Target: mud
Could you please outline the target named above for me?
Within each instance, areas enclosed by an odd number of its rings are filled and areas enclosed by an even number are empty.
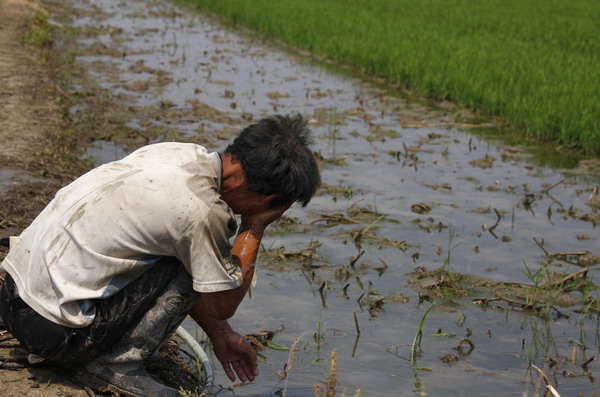
[[[73,173],[79,173],[83,168],[76,162],[64,168],[59,156],[69,151],[57,150],[57,137],[67,125],[62,118],[64,112],[62,90],[55,82],[52,55],[48,50],[25,45],[22,40],[39,5],[32,2],[21,0],[8,0],[0,4],[0,107],[0,176],[0,233],[4,236],[17,234],[28,225],[54,194],[56,190],[70,179]],[[64,374],[42,369],[18,370],[1,369],[0,374],[0,388],[2,395],[13,396],[42,395],[87,396],[86,392],[72,383]],[[14,358],[15,349],[0,347],[0,356]],[[5,256],[6,250],[3,246],[0,250],[0,260]],[[0,338],[6,339],[7,335],[0,331]],[[14,344],[9,339],[1,344]]]

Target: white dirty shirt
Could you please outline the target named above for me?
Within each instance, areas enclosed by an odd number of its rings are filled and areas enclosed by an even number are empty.
[[[220,180],[222,168],[219,155],[195,144],[181,143],[161,143],[143,147],[121,160],[103,165],[87,173],[59,191],[46,208],[20,236],[11,238],[9,253],[2,264],[13,278],[22,299],[37,312],[51,321],[70,327],[84,327],[90,324],[96,314],[92,299],[109,297],[121,289],[164,256],[176,256],[192,276],[194,289],[200,292],[214,292],[236,288],[242,284],[241,270],[230,261],[229,240],[235,233],[237,226],[233,212],[219,196]]]

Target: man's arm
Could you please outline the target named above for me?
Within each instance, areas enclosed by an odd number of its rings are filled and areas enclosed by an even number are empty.
[[[245,295],[250,286],[254,273],[256,258],[265,229],[268,225],[279,218],[292,204],[274,208],[255,215],[242,216],[241,227],[232,247],[231,252],[233,259],[242,270],[243,282],[241,286],[235,289],[211,293],[202,293],[200,298],[190,312],[191,316],[206,333],[211,340],[214,350],[226,373],[231,381],[235,380],[234,371],[241,381],[252,380],[258,375],[258,367],[256,361],[256,354],[242,336],[235,332],[230,326],[226,320],[232,317]]]
[[[253,278],[256,258],[265,229],[268,225],[281,216],[289,206],[284,206],[271,209],[255,215],[250,215],[242,216],[241,221],[241,227],[234,241],[231,251],[232,258],[242,271],[242,278],[243,282],[241,286],[234,289],[210,293],[204,293],[198,303],[199,305],[203,306],[202,312],[214,319],[225,320],[232,317],[250,287]]]
[[[253,277],[256,257],[264,229],[260,227],[251,227],[242,221],[242,227],[235,240],[231,252],[234,259],[242,269],[243,281],[241,286],[232,290],[209,293],[202,293],[200,298],[190,312],[191,317],[204,331],[211,340],[215,354],[221,363],[229,379],[234,382],[236,373],[240,381],[253,380],[259,374],[255,353],[248,343],[237,333],[233,330],[226,320],[232,316],[248,290]]]

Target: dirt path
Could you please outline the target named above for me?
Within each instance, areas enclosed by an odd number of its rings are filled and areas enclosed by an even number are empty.
[[[65,118],[64,98],[60,94],[60,89],[53,80],[54,69],[51,51],[25,44],[23,39],[38,6],[33,2],[22,0],[3,0],[0,5],[0,180],[0,231],[3,236],[17,233],[25,227],[42,208],[58,187],[70,180],[74,174],[82,171],[84,165],[76,160],[66,167],[64,159],[68,146],[56,151],[57,140],[68,127]]]
[[[30,168],[33,155],[43,149],[43,141],[48,134],[53,132],[60,126],[60,113],[51,92],[38,89],[51,86],[46,69],[42,66],[38,51],[34,51],[22,42],[27,22],[32,16],[37,6],[32,2],[21,0],[4,0],[0,5],[0,109],[0,138],[2,145],[0,152],[0,161],[3,166],[16,166]]]
[[[0,5],[0,173],[2,183],[0,187],[0,233],[2,237],[19,233],[43,207],[58,188],[69,180],[72,169],[62,167],[61,161],[51,153],[56,137],[67,127],[62,106],[63,101],[53,80],[48,51],[25,44],[23,40],[27,27],[38,7],[35,3],[23,0],[1,0]],[[85,390],[73,384],[64,374],[42,369],[31,369],[11,370],[1,369],[0,374],[0,395],[8,396],[88,396]],[[19,350],[11,348],[0,348],[0,357],[18,358]],[[6,255],[4,249],[0,254],[0,260]]]

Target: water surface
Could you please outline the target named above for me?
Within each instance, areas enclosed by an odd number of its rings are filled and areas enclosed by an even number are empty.
[[[594,224],[566,215],[569,210],[581,215],[592,211],[585,203],[599,179],[588,176],[575,176],[531,160],[527,151],[513,150],[474,131],[464,112],[445,103],[434,109],[405,101],[374,84],[336,72],[306,56],[290,55],[243,32],[230,30],[191,9],[161,1],[67,1],[74,10],[72,24],[83,32],[78,42],[83,50],[76,60],[120,105],[137,109],[125,124],[130,129],[166,131],[148,141],[171,140],[170,130],[220,151],[243,125],[266,115],[300,113],[308,118],[316,139],[315,149],[323,159],[323,190],[306,208],[293,207],[287,215],[306,227],[300,233],[271,233],[262,241],[265,249],[281,248],[285,252],[303,250],[318,242],[311,265],[302,267],[291,260],[259,265],[259,283],[230,323],[243,334],[280,329],[272,341],[289,349],[296,341],[286,386],[288,396],[312,396],[315,383],[323,390],[333,349],[337,352],[337,390],[353,396],[358,388],[361,396],[448,395],[534,396],[543,390],[543,381],[528,368],[531,362],[551,372],[543,361],[549,357],[560,361],[552,377],[563,395],[600,392],[591,378],[581,375],[579,364],[598,352],[598,317],[568,311],[571,317],[542,320],[526,312],[482,307],[471,302],[473,298],[459,298],[435,306],[423,328],[422,354],[414,367],[408,360],[415,332],[430,302],[420,302],[419,292],[408,285],[407,274],[419,265],[431,270],[443,266],[455,271],[502,281],[529,283],[524,265],[536,270],[546,257],[534,238],[550,252],[597,251],[600,234]],[[266,349],[259,378],[254,384],[234,387],[237,394],[262,392],[284,384],[283,373],[290,351]],[[134,148],[106,139],[92,146],[87,154],[98,164],[118,159]],[[453,349],[467,335],[476,347],[470,354],[461,354]],[[326,221],[322,217],[336,214],[359,221],[348,225]],[[379,295],[385,299],[380,309],[370,312],[367,298]],[[355,244],[356,230],[371,224],[369,237]],[[579,269],[557,261],[550,270],[569,273]],[[156,117],[156,109],[171,109],[172,118]],[[230,386],[216,362],[217,382]],[[439,358],[449,353],[459,360],[448,364]],[[184,324],[193,334],[199,331],[191,321]],[[431,209],[417,214],[415,203]],[[575,364],[569,361],[575,348]],[[596,265],[589,276],[598,274]]]

